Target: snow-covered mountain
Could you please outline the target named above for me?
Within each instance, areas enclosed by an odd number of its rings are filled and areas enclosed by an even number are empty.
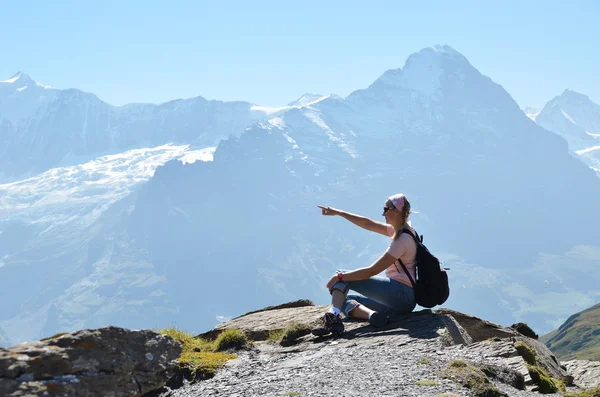
[[[136,328],[174,326],[198,332],[213,326],[218,319],[286,300],[308,298],[324,304],[329,298],[323,284],[336,268],[354,268],[368,264],[386,249],[387,240],[357,228],[339,218],[321,217],[316,204],[330,205],[378,219],[386,197],[399,191],[407,194],[417,212],[412,223],[450,270],[452,296],[447,305],[507,325],[516,320],[527,321],[540,332],[552,329],[574,311],[588,307],[598,296],[600,245],[597,233],[600,184],[593,171],[569,154],[566,142],[526,117],[506,91],[474,68],[465,57],[448,46],[435,46],[411,55],[402,69],[389,70],[368,87],[344,97],[313,95],[279,108],[249,109],[267,116],[218,143],[212,161],[185,163],[187,149],[174,146],[153,149],[161,161],[151,160],[153,166],[171,159],[135,188],[106,189],[111,173],[105,170],[86,180],[85,166],[53,171],[67,177],[50,186],[51,174],[29,181],[16,196],[5,184],[1,204],[20,206],[18,215],[0,222],[0,301],[12,303],[0,310],[0,326],[12,341],[38,338],[60,331],[111,324]],[[98,198],[85,209],[60,218],[66,226],[44,233],[55,221],[36,221],[35,207],[47,203],[54,189],[62,193],[62,205],[75,208],[79,195]],[[89,223],[78,221],[82,214],[112,200],[112,205],[99,209]],[[107,156],[86,169],[108,169],[115,166]],[[104,196],[108,191],[122,192],[115,201]],[[81,184],[70,185],[76,171]],[[95,179],[105,181],[96,192]]]
[[[264,120],[267,114],[259,108],[253,109],[254,105],[246,102],[222,102],[199,97],[175,100],[158,105],[150,104],[131,104],[117,107],[106,103],[93,94],[74,89],[58,90],[41,85],[20,71],[11,78],[0,83],[0,182],[12,181],[31,176],[57,166],[76,165],[102,155],[119,153],[130,149],[160,146],[172,142],[176,144],[190,144],[200,147],[214,146],[222,139],[232,135],[239,135],[244,128],[256,121]]]
[[[15,125],[22,120],[32,116],[39,108],[45,106],[55,98],[59,91],[36,82],[23,72],[18,72],[8,80],[0,81],[0,120],[4,119]]]
[[[546,104],[534,120],[541,126],[563,137],[569,143],[569,149],[581,158],[584,162],[597,171],[600,177],[600,106],[592,101],[585,94],[570,90],[565,90],[561,95],[554,98]]]

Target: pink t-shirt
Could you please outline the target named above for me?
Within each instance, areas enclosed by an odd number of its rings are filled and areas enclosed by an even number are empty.
[[[412,236],[406,233],[402,233],[398,239],[392,241],[386,252],[388,253],[397,259],[401,259],[415,281],[415,267],[417,248],[416,244]],[[402,268],[398,260],[396,260],[395,263],[386,269],[385,273],[387,277],[403,283],[411,287],[412,287],[410,280]],[[387,225],[387,232],[390,237],[394,235],[395,231],[392,225]],[[415,233],[414,229],[410,227],[411,231]]]

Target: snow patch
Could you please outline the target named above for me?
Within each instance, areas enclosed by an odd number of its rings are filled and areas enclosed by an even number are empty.
[[[29,86],[26,85],[22,87],[15,89],[19,92],[22,92],[24,90]]]
[[[20,78],[20,74],[18,74],[9,79],[8,80],[0,81],[0,83],[13,83],[19,79]]]
[[[356,150],[352,145],[336,135],[336,133],[332,130],[328,126],[317,111],[313,110],[314,111],[307,111],[304,113],[307,118],[322,129],[332,142],[336,144],[341,148],[353,158],[358,158],[359,156]]]
[[[251,110],[265,113],[267,115],[272,115],[280,112],[287,111],[293,109],[299,109],[309,107],[330,97],[330,95],[327,95],[310,102],[298,105],[287,106],[277,107],[269,107],[259,106],[255,105],[251,107]]]
[[[280,128],[278,129],[283,129],[287,126],[286,125],[283,119],[278,117],[279,118],[275,118],[268,120],[268,123],[275,127]]]
[[[539,109],[532,107],[528,106],[523,109],[523,110],[527,117],[528,117],[532,120],[535,121],[537,117],[541,112]]]
[[[576,124],[574,120],[563,110],[561,108],[561,112],[564,117],[568,119],[571,123]]]
[[[590,136],[595,137],[600,137],[600,134],[597,134],[586,131],[585,133]]]
[[[204,162],[213,161],[214,153],[217,147],[211,147],[203,149],[188,151],[183,154],[178,160],[184,164],[191,164],[197,161],[202,161]]]
[[[580,150],[574,151],[579,155],[580,155],[591,152],[598,150],[600,150],[600,146],[594,146],[592,147]]]

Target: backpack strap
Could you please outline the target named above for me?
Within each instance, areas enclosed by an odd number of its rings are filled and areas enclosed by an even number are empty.
[[[416,230],[414,235],[411,230],[407,228],[404,228],[401,233],[401,234],[405,233],[410,235],[414,239],[417,244],[422,243],[422,236],[420,239],[418,232],[417,234]]]
[[[399,257],[398,260],[398,261],[401,265],[405,273],[408,277],[414,289],[416,288],[415,282],[413,278],[410,274],[406,267],[403,263]],[[396,267],[399,273],[399,270],[396,264]]]
[[[407,269],[400,258],[398,258],[398,261],[402,267],[405,273],[408,277],[413,287],[413,289],[416,288],[415,282],[409,271]],[[416,235],[413,235],[412,231],[408,228],[404,228],[401,233],[401,234],[406,233],[412,236],[415,241],[417,245],[417,250],[419,243],[418,234],[415,232]],[[396,264],[396,267],[399,273],[401,272],[399,270]]]

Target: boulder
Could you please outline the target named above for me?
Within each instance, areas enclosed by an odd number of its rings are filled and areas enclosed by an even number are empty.
[[[480,318],[445,308],[436,310],[436,313],[451,315],[462,327],[466,329],[474,342],[479,342],[496,337],[501,338],[513,337],[522,335],[514,329],[501,326]]]
[[[57,335],[40,341],[23,343],[6,349],[0,349],[0,396],[6,397],[29,396],[61,396],[94,397],[107,396],[118,397],[139,396],[163,386],[172,375],[171,366],[181,353],[181,345],[172,338],[149,330],[131,330],[115,327],[105,327]]]
[[[529,337],[533,339],[537,339],[540,337],[525,323],[520,322],[510,326],[510,328],[514,329],[518,332],[525,336]]]

